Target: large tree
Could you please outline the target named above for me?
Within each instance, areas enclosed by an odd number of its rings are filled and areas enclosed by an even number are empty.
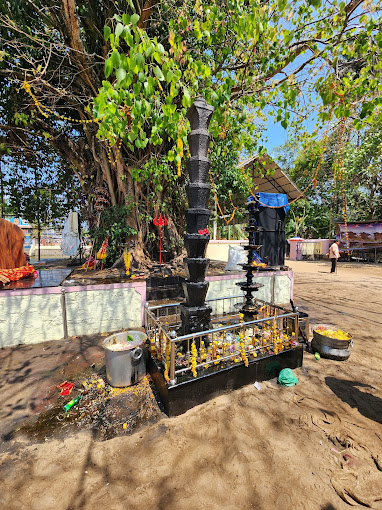
[[[347,221],[379,220],[382,216],[382,115],[378,115],[370,125],[360,131],[353,130],[349,121],[336,128],[326,137],[317,141],[312,140],[301,148],[295,160],[288,169],[289,174],[293,180],[305,193],[305,197],[292,205],[287,228],[289,235],[300,235],[304,237],[325,237],[334,232],[335,222],[344,221],[345,213]],[[279,149],[282,159],[290,161],[293,152],[285,147]]]
[[[289,2],[285,0],[256,1],[252,0],[183,0],[132,0],[117,2],[109,0],[36,0],[21,3],[9,0],[0,8],[2,53],[0,75],[7,99],[1,113],[3,132],[19,129],[13,122],[14,114],[21,113],[28,115],[28,129],[38,136],[48,132],[50,142],[70,163],[87,195],[102,181],[108,185],[112,204],[134,204],[128,221],[137,231],[137,258],[149,239],[151,218],[164,207],[177,222],[184,211],[184,182],[183,161],[187,151],[188,123],[184,115],[195,97],[201,93],[216,109],[210,128],[215,138],[233,125],[246,127],[233,137],[237,153],[253,152],[256,139],[250,132],[253,116],[273,115],[285,128],[292,119],[301,122],[314,108],[320,121],[350,116],[357,110],[356,123],[369,122],[381,103],[381,70],[380,49],[382,45],[380,2],[353,0],[347,2],[314,0]],[[354,73],[355,62],[362,62],[360,73]],[[347,72],[341,63],[345,60],[352,64]],[[170,227],[176,237],[178,230],[171,221]]]

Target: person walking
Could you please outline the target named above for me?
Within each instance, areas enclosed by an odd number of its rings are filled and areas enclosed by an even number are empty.
[[[338,258],[340,257],[338,245],[337,241],[334,241],[330,247],[329,252],[329,258],[331,261],[331,269],[330,273],[335,273],[336,271],[336,267]]]

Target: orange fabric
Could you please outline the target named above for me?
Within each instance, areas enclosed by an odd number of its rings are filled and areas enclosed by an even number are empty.
[[[24,234],[21,228],[4,219],[0,218],[0,269],[9,269],[18,268],[26,265],[26,258],[23,250]]]
[[[28,264],[26,265],[21,267],[10,269],[0,269],[0,277],[4,277],[6,278],[10,281],[16,281],[26,277],[29,276],[33,275],[35,271],[35,269],[32,265]]]
[[[96,258],[100,260],[102,260],[106,258],[107,256],[108,238],[109,237],[106,237],[103,242],[100,249],[99,250],[96,255]]]
[[[85,263],[81,266],[81,269],[88,270],[95,270],[96,268],[97,262],[94,258],[90,257],[92,258],[87,259]]]

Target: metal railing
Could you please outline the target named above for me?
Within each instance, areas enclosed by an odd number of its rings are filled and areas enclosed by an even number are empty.
[[[181,336],[176,336],[176,331],[180,325],[180,302],[152,306],[145,304],[145,322],[147,334],[150,344],[151,355],[162,367],[165,380],[171,384],[176,384],[181,376],[197,377],[204,374],[213,367],[215,371],[236,363],[243,362],[248,366],[249,358],[253,359],[259,356],[265,356],[293,348],[297,345],[298,331],[298,313],[291,312],[282,307],[261,301],[262,307],[258,319],[248,322],[243,322],[234,306],[243,302],[243,295],[218,298],[205,302],[218,313],[211,315],[211,321],[214,327],[209,330]],[[229,313],[229,320],[225,326],[218,319],[226,319]],[[237,321],[233,325],[230,321]]]

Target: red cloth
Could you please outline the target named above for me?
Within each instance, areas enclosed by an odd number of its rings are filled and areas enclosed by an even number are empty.
[[[12,269],[0,269],[0,277],[2,276],[9,280],[10,281],[16,281],[34,274],[35,270],[33,266],[29,264],[26,265],[21,267],[20,267]]]

